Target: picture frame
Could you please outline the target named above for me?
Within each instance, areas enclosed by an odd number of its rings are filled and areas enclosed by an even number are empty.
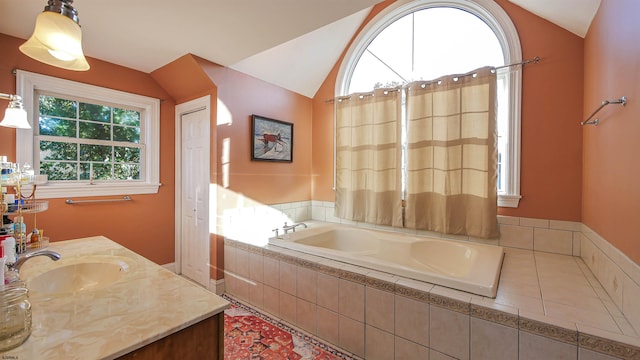
[[[258,115],[252,114],[251,141],[251,161],[293,162],[293,123],[286,122]]]

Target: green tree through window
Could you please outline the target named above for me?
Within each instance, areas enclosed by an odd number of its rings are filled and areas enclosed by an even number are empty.
[[[48,94],[38,94],[38,127],[39,169],[41,174],[47,174],[49,181],[79,181],[93,179],[97,181],[104,180],[140,180],[142,163],[141,128],[141,114],[139,110],[116,107],[105,104],[90,103]]]

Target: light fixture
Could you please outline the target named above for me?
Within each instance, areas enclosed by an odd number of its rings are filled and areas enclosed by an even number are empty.
[[[0,126],[23,129],[31,129],[31,125],[29,123],[27,119],[27,114],[23,106],[22,100],[21,96],[8,94],[0,93],[0,99],[9,100],[9,105],[6,109],[4,119],[0,122]]]
[[[35,28],[31,38],[19,47],[21,52],[34,59],[47,64],[69,70],[80,71],[87,71],[90,67],[83,54],[81,41],[82,35],[78,19],[78,11],[72,6],[73,0],[49,0],[42,13],[37,16]]]

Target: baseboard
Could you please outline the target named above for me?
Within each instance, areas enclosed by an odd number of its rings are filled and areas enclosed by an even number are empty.
[[[224,279],[220,279],[218,280],[214,279],[210,279],[209,288],[209,290],[213,292],[218,295],[222,295],[225,291],[225,284]]]
[[[174,262],[161,265],[164,268],[174,273],[176,273],[176,263]]]

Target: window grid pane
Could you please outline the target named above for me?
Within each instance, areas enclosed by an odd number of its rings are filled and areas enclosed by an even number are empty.
[[[81,181],[92,180],[122,181],[141,180],[143,149],[141,142],[141,115],[140,111],[87,102],[45,94],[38,94],[38,109],[39,115],[36,140],[36,150],[40,153],[38,168],[40,173],[48,175],[49,181]]]

